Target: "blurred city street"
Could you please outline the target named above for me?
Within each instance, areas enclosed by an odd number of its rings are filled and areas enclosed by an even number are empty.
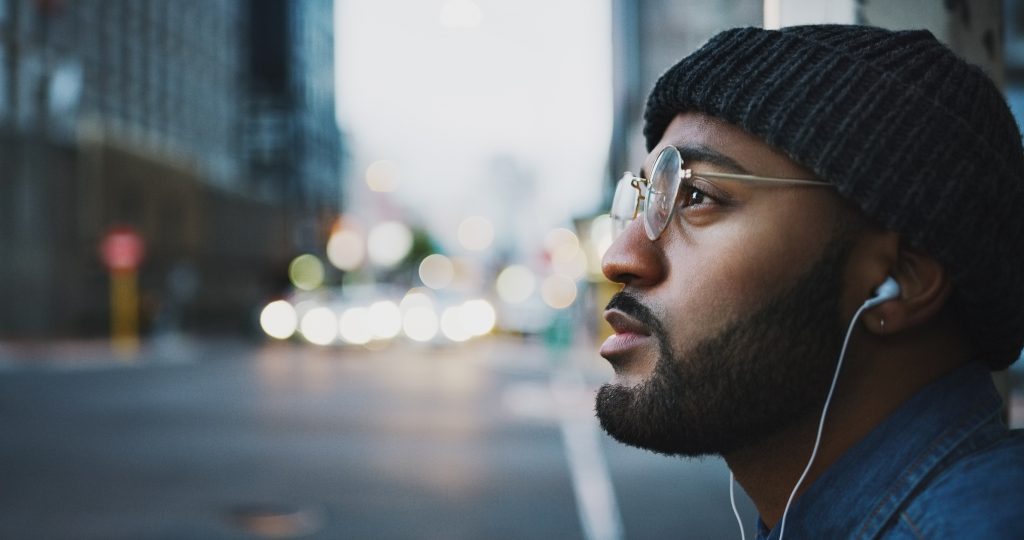
[[[419,347],[408,343],[377,352],[359,348],[320,348],[295,344],[167,338],[145,343],[137,359],[119,361],[102,342],[25,345],[0,342],[0,464],[4,487],[0,491],[0,538],[146,539],[213,538],[585,538],[584,523],[596,526],[591,538],[738,538],[739,532],[728,503],[728,472],[720,460],[675,460],[622,446],[603,434],[593,418],[593,391],[611,372],[587,345],[559,353],[537,343],[494,337],[458,347]],[[750,532],[756,515],[745,496],[739,507]],[[612,498],[601,495],[601,478],[611,478]],[[589,504],[594,516],[579,510]]]
[[[664,71],[723,29],[764,24],[763,1],[520,0],[515,2],[377,0],[0,0],[0,254],[0,539],[100,540],[290,538],[331,539],[740,539],[729,498],[729,472],[721,459],[682,460],[627,447],[606,436],[594,416],[594,393],[612,375],[596,344],[612,332],[601,313],[619,286],[608,279],[601,263],[623,219],[608,212],[619,184],[632,195],[635,180],[617,181],[644,163],[644,98]],[[1006,89],[1020,116],[1024,110],[1024,11],[1008,2],[1007,31],[987,46],[1005,48]],[[1024,427],[1024,361],[1007,376],[1012,424]],[[896,26],[883,2],[856,2],[860,19]],[[737,489],[739,511],[749,537],[758,517],[748,498]],[[916,20],[946,21],[937,2],[929,18],[909,9]]]

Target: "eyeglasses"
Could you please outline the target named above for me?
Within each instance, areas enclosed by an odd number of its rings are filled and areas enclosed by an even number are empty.
[[[653,242],[657,240],[667,227],[676,209],[679,192],[684,180],[696,179],[705,177],[750,182],[770,183],[774,185],[794,186],[835,187],[827,182],[815,180],[768,177],[743,174],[704,172],[696,174],[690,168],[684,168],[683,160],[677,148],[670,146],[661,151],[651,171],[650,180],[635,176],[630,172],[626,172],[617,183],[610,213],[613,224],[613,237],[617,238],[634,219],[643,211],[643,221],[647,237]],[[687,181],[686,186],[693,185]]]

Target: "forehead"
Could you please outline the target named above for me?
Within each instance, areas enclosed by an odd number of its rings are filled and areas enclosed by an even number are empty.
[[[698,112],[686,112],[676,116],[668,126],[658,144],[646,157],[643,170],[649,172],[657,156],[665,147],[691,145],[707,147],[730,158],[752,174],[799,178],[811,178],[815,176],[811,170],[792,160],[781,151],[769,145],[757,137],[723,120]]]

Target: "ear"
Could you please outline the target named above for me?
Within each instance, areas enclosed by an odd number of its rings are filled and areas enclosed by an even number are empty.
[[[900,296],[868,310],[863,316],[864,323],[868,330],[878,335],[890,335],[925,325],[938,315],[948,300],[952,289],[950,281],[945,270],[938,261],[900,241],[895,263],[891,268],[890,273],[900,285]]]

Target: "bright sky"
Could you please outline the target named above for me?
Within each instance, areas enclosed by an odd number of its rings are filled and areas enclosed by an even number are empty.
[[[572,216],[600,212],[604,170],[611,129],[611,35],[610,0],[335,0],[338,113],[339,123],[348,136],[352,161],[348,174],[346,208],[369,222],[398,218],[423,223],[452,251],[457,251],[455,236],[458,224],[465,218],[478,214],[494,221],[499,242],[515,241],[527,250],[540,243],[548,228],[568,225]],[[365,183],[366,168],[378,159],[394,162],[397,188],[393,193],[372,193]]]

